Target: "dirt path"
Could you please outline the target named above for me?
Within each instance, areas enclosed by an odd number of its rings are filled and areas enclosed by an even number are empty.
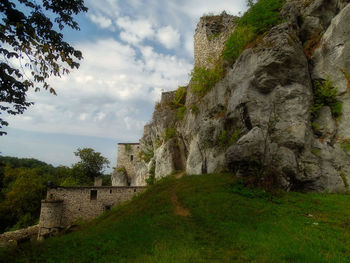
[[[184,216],[186,217],[190,215],[190,211],[186,208],[183,207],[180,203],[177,196],[175,187],[174,186],[171,190],[170,196],[171,200],[175,207],[175,214],[180,216]],[[181,178],[184,174],[184,172],[180,172],[174,175],[177,179]]]

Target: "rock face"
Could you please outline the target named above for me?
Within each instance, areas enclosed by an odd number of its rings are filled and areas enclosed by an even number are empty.
[[[230,68],[226,69],[226,75],[203,97],[199,99],[192,91],[190,82],[183,104],[184,115],[179,118],[179,110],[170,103],[176,96],[175,92],[163,94],[161,103],[156,106],[152,122],[145,127],[144,135],[140,142],[140,150],[153,152],[153,156],[149,159],[141,162],[137,173],[139,177],[146,178],[154,172],[156,179],[165,176],[176,170],[184,170],[189,174],[198,174],[227,171],[237,172],[243,176],[261,175],[266,168],[273,168],[278,184],[286,190],[308,190],[337,192],[347,191],[350,178],[350,135],[350,8],[349,1],[333,0],[316,0],[312,1],[287,1],[281,12],[284,22],[274,27],[252,48],[246,49]],[[336,99],[343,104],[342,115],[335,119],[329,106],[325,105],[319,109],[317,116],[311,114],[310,109],[314,106],[315,81],[322,82],[329,79],[337,89]],[[195,38],[195,49],[202,48],[211,49],[207,32],[214,26],[201,19]],[[234,30],[234,24],[223,23],[222,27],[216,24],[215,28]],[[203,51],[203,59],[198,58],[201,54],[197,52],[197,62],[202,67],[208,53]]]

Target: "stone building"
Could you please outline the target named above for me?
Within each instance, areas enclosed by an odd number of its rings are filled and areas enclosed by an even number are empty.
[[[117,167],[116,168],[112,175],[112,186],[140,186],[139,182],[137,182],[136,177],[135,167],[140,160],[139,154],[140,152],[140,148],[139,143],[118,143]]]
[[[194,68],[198,67],[211,68],[215,67],[220,58],[220,55],[225,45],[225,43],[228,37],[235,28],[236,25],[235,20],[236,17],[226,14],[224,11],[222,14],[214,16],[214,15],[205,16],[201,17],[196,29],[194,37]]]
[[[42,201],[39,228],[38,239],[42,239],[48,236],[50,236],[71,225],[79,219],[91,219],[96,217],[113,206],[129,200],[136,194],[144,190],[144,187],[114,187],[93,186],[89,187],[57,187],[48,189],[46,199]]]

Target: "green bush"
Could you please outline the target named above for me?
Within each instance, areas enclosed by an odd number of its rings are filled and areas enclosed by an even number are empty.
[[[266,32],[274,26],[278,24],[282,21],[280,17],[279,12],[286,0],[260,0],[250,8],[243,16],[239,21],[237,26],[233,33],[229,36],[222,54],[223,58],[228,62],[232,64],[234,62],[247,46],[247,45],[253,41],[260,35]]]
[[[221,80],[224,75],[224,71],[221,66],[218,66],[212,69],[207,69],[200,67],[195,67],[191,73],[191,86],[192,90],[197,96],[198,97],[203,97],[211,88],[215,86],[216,83],[220,80]]]
[[[154,184],[156,180],[155,179],[155,165],[154,163],[150,169],[149,173],[149,177],[145,180],[147,185],[152,185]]]
[[[184,106],[186,100],[187,88],[185,87],[179,86],[177,90],[176,89],[175,98],[167,104],[174,109],[178,109],[180,107]]]
[[[319,80],[314,81],[313,89],[314,95],[314,103],[310,109],[311,113],[316,118],[319,114],[320,109],[324,106],[328,106],[331,108],[332,114],[335,118],[340,116],[342,111],[342,104],[341,102],[337,100],[336,96],[337,92],[337,87],[334,87],[333,84],[330,79],[328,79],[324,81],[317,81]]]
[[[186,111],[186,107],[184,106],[182,106],[178,108],[177,113],[177,119],[180,121],[182,121],[184,118]]]
[[[341,147],[345,152],[349,152],[350,150],[350,139],[344,139],[341,143]]]
[[[190,109],[192,114],[193,114],[197,115],[200,111],[199,107],[195,104],[193,105],[192,105]]]
[[[223,130],[220,134],[218,139],[218,143],[221,149],[222,147],[223,149],[236,143],[239,138],[240,138],[241,132],[239,129],[237,129],[232,132],[227,132],[229,131]]]
[[[146,151],[141,150],[139,154],[139,158],[147,163],[153,158],[154,154],[154,152],[152,148],[148,149],[144,150]]]
[[[170,139],[175,137],[176,135],[176,130],[174,128],[170,127],[168,128],[164,131],[163,138],[164,138],[164,142],[166,142]]]

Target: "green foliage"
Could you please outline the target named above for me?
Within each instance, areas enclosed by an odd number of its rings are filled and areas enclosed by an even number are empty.
[[[144,151],[142,149],[139,154],[139,158],[147,163],[153,158],[154,154],[153,148],[149,148]]]
[[[58,1],[54,0],[36,1],[29,0],[11,1],[6,0],[1,2],[0,9],[1,16],[0,53],[1,58],[0,69],[0,79],[1,87],[0,106],[1,112],[5,112],[11,115],[22,114],[34,102],[28,102],[27,97],[29,90],[37,91],[44,89],[56,95],[55,91],[51,86],[48,80],[52,76],[59,76],[69,74],[70,69],[79,68],[78,61],[82,59],[82,53],[63,40],[62,30],[66,27],[76,30],[80,30],[73,16],[81,12],[87,11],[83,0],[67,1]],[[1,130],[3,126],[7,126],[8,122],[4,120],[0,116],[0,136],[7,133]]]
[[[349,152],[350,150],[350,139],[346,139],[342,140],[341,144],[341,148],[346,152]]]
[[[185,87],[181,87],[181,86],[176,90],[174,103],[179,106],[181,106],[185,104],[186,96],[187,92],[187,88]]]
[[[191,113],[197,115],[200,111],[199,107],[195,104],[191,105],[190,109]]]
[[[179,86],[175,93],[175,98],[167,104],[173,109],[177,109],[184,106],[186,100],[187,88],[188,87],[185,87]]]
[[[147,185],[152,185],[156,182],[155,177],[155,169],[156,167],[154,162],[150,169],[148,175],[149,175],[147,179],[145,180]]]
[[[286,0],[259,0],[254,5],[251,0],[250,8],[243,16],[239,21],[237,26],[233,33],[229,37],[227,41],[224,49],[222,55],[225,60],[232,64],[234,62],[247,46],[247,45],[253,41],[260,35],[266,32],[276,25],[280,23],[281,19],[279,13],[282,7]]]
[[[94,178],[102,175],[104,170],[109,164],[109,160],[101,155],[101,153],[97,152],[96,152],[91,148],[84,148],[82,149],[78,148],[76,152],[74,152],[75,155],[80,158],[80,161],[73,166],[73,171],[76,171],[77,175],[79,174],[79,178],[82,178],[81,174],[82,175],[89,181],[93,182]]]
[[[311,108],[310,110],[313,117],[317,117],[319,114],[320,109],[324,106],[329,106],[331,109],[333,117],[337,118],[341,115],[342,111],[342,103],[336,99],[337,91],[337,87],[334,87],[333,84],[329,78],[328,79],[324,81],[320,81],[316,80],[315,79],[313,87],[314,97],[314,103]]]
[[[191,73],[191,88],[193,92],[198,96],[196,97],[203,97],[206,93],[210,91],[211,88],[215,86],[216,83],[220,80],[221,80],[224,75],[224,71],[221,66],[217,66],[217,67],[211,69],[207,69],[199,67],[195,67]]]
[[[311,151],[312,155],[313,153],[314,155],[319,157],[321,152],[321,150],[317,148],[312,148]]]
[[[218,140],[220,148],[224,148],[228,145],[226,144],[227,142],[227,132],[226,130],[222,130],[219,136]]]
[[[45,196],[47,182],[50,181],[55,185],[61,185],[70,178],[72,170],[70,168],[61,166],[56,168],[43,162],[33,159],[22,159],[11,157],[0,157],[0,184],[1,188],[0,195],[0,233],[9,230],[14,230],[32,225],[38,221],[40,210],[41,201]]]
[[[166,142],[170,139],[175,137],[176,136],[176,132],[175,128],[169,127],[164,131],[163,138],[165,143]]]
[[[182,121],[184,118],[186,111],[186,107],[184,106],[182,106],[178,108],[177,113],[177,119],[180,121]]]
[[[130,150],[131,152],[131,148],[132,149],[130,144],[124,144],[125,151],[129,152]]]
[[[225,49],[224,49],[222,54],[223,58],[231,64],[235,61],[244,50],[248,44],[254,40],[256,38],[256,34],[254,32],[253,28],[250,26],[238,26],[235,30],[229,37],[225,45]]]
[[[232,145],[236,143],[240,136],[241,135],[241,131],[237,129],[232,133],[232,134],[229,140],[229,145]]]
[[[218,141],[219,146],[224,149],[236,143],[239,138],[241,134],[241,132],[239,129],[235,129],[237,130],[231,131],[222,130],[219,136]]]
[[[347,241],[350,240],[349,224],[350,212],[349,207],[350,195],[287,192],[276,197],[264,191],[246,188],[243,183],[229,174],[210,175],[186,176],[179,179],[168,177],[157,182],[132,201],[117,207],[95,220],[82,226],[82,230],[49,239],[39,243],[31,243],[18,247],[9,248],[0,252],[0,262],[18,262],[44,263],[117,262],[153,263],[170,262],[182,263],[193,262],[219,262],[223,263],[240,262],[306,262],[310,263],[331,262],[350,262],[350,248]],[[175,193],[179,204],[190,211],[190,217],[175,215],[175,207],[171,193]]]
[[[312,123],[312,127],[316,133],[317,132],[320,130],[320,125],[318,123],[314,122]]]

